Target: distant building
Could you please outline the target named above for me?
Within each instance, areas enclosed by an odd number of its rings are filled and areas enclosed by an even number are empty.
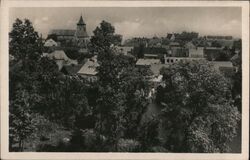
[[[189,50],[189,57],[192,58],[204,58],[204,48],[202,47],[199,47],[195,48],[189,48],[188,52]]]
[[[57,40],[60,41],[67,40],[71,40],[75,38],[75,30],[63,29],[54,29],[50,31],[49,34],[50,35],[55,35],[57,36]]]
[[[168,35],[167,33],[167,39],[171,40],[169,41],[174,41],[175,39],[176,38],[174,33],[171,34],[170,32]]]
[[[193,60],[204,60],[204,58],[197,58],[183,57],[167,57],[165,54],[164,56],[164,64],[174,64],[178,62],[195,61]]]
[[[167,50],[165,48],[161,47],[146,47],[142,49],[139,47],[134,47],[133,51],[133,55],[137,55],[138,53],[143,52],[145,58],[156,58],[156,54],[158,59],[163,58],[163,55],[166,54],[167,54]]]
[[[55,29],[50,31],[49,35],[56,35],[57,39],[57,41],[73,41],[80,45],[80,46],[85,45],[89,42],[89,37],[86,30],[86,24],[81,16],[76,26],[76,30],[72,30],[66,29],[68,30],[62,29]]]
[[[59,70],[61,70],[64,65],[76,65],[79,63],[75,60],[73,60],[67,57],[67,56],[63,50],[55,50],[54,52],[50,53],[43,53],[43,56],[55,61],[57,65]]]
[[[132,54],[133,48],[135,47],[125,46],[117,46],[115,47],[118,52],[123,54],[124,55]]]
[[[169,55],[169,56],[174,57],[188,57],[188,50],[186,48],[178,47],[173,47],[168,51]]]
[[[87,60],[87,61],[80,69],[77,73],[79,75],[83,78],[90,82],[92,82],[97,81],[98,77],[97,76],[98,71],[97,73],[97,68],[99,65],[97,61],[97,56],[95,56],[91,58]]]
[[[215,36],[209,35],[204,37],[208,40],[217,40],[222,39],[227,40],[231,40],[234,38],[231,36]]]
[[[185,48],[190,49],[196,49],[196,46],[191,42],[187,42],[184,46]]]
[[[59,44],[52,39],[49,39],[45,41],[44,46],[47,47],[57,47],[58,45]]]

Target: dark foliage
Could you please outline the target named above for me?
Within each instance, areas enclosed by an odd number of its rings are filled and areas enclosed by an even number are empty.
[[[143,123],[138,131],[139,142],[141,143],[141,150],[144,151],[150,151],[156,146],[160,146],[160,141],[158,137],[159,130],[158,132],[159,126],[159,119],[155,118],[157,117],[152,117],[147,121]]]
[[[42,52],[42,46],[43,46],[41,38],[39,38],[38,34],[34,29],[31,22],[27,19],[24,20],[24,22],[19,19],[16,19],[15,23],[13,24],[13,28],[9,35],[10,37],[9,53],[15,57],[16,61],[17,61],[20,59],[30,58],[33,59],[38,59]]]
[[[237,109],[233,104],[230,88],[231,88],[229,81],[224,77],[212,69],[209,65],[204,62],[194,62],[188,63],[180,63],[172,66],[168,69],[163,69],[164,80],[166,87],[162,88],[159,88],[159,93],[166,98],[158,98],[163,108],[162,113],[162,122],[166,129],[168,138],[165,145],[168,150],[176,152],[229,152],[228,144],[236,134],[237,124],[240,119],[240,115]]]

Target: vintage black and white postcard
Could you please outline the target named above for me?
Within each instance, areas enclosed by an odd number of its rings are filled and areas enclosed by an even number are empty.
[[[248,126],[249,118],[249,3],[241,1],[79,1],[8,0],[2,2],[1,9],[1,159],[151,159],[223,159],[248,160],[249,138]]]

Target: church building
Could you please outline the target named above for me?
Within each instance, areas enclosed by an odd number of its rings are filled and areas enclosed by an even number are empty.
[[[83,19],[82,15],[81,15],[79,20],[77,24],[76,23],[76,28],[75,30],[71,30],[67,29],[68,30],[62,29],[54,29],[50,31],[49,35],[53,36],[52,35],[57,37],[57,41],[61,42],[74,43],[78,45],[79,46],[86,46],[86,45],[89,41],[89,37],[86,30],[86,24]]]

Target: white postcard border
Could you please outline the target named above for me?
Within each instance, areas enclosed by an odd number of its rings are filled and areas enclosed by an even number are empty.
[[[225,1],[221,2],[217,1],[40,1],[12,1],[3,1],[1,7],[1,51],[0,59],[1,61],[0,66],[1,72],[0,76],[1,98],[0,100],[1,104],[1,158],[4,159],[143,159],[147,160],[156,159],[170,159],[175,160],[192,159],[196,160],[201,159],[224,159],[222,160],[248,159],[249,141],[249,74],[249,3],[240,1]],[[8,107],[8,83],[9,79],[8,74],[8,58],[9,60],[8,53],[9,13],[9,8],[14,7],[194,7],[192,6],[201,7],[214,7],[218,6],[225,7],[242,7],[242,50],[243,54],[242,61],[243,80],[242,95],[243,106],[242,111],[242,124],[243,128],[242,133],[242,154],[229,154],[225,153],[221,154],[217,153],[210,154],[190,153],[69,153],[61,152],[63,153],[41,152],[24,152],[20,153],[14,152],[8,152],[8,114],[9,116]]]

